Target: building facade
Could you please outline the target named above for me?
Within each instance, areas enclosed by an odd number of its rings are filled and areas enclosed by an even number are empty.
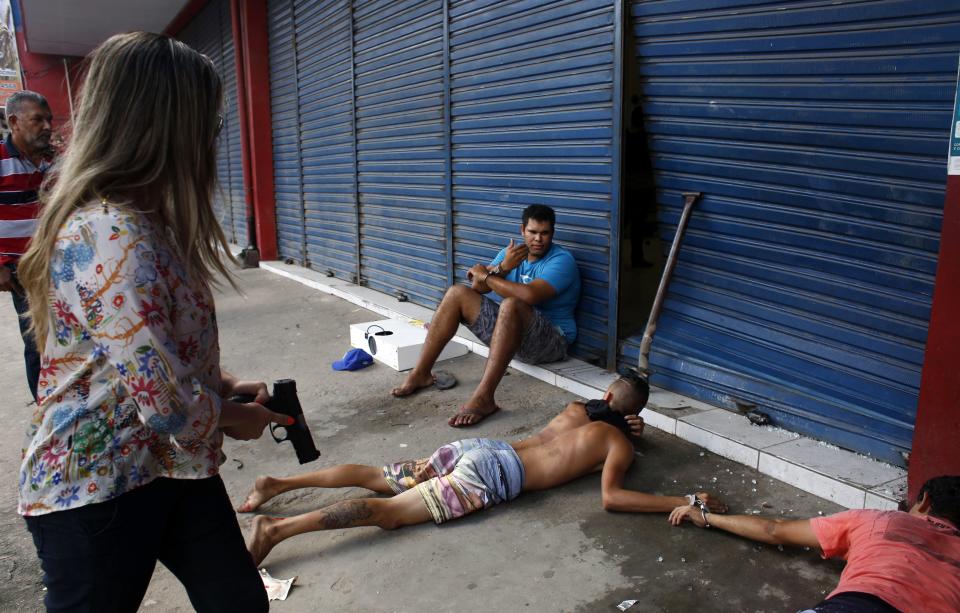
[[[943,362],[957,359],[957,323],[930,315],[958,303],[956,281],[943,278],[957,251],[940,240],[956,234],[956,189],[948,183],[946,162],[960,57],[960,7],[948,0],[757,1],[479,0],[211,0],[192,3],[171,30],[215,61],[224,79],[226,128],[221,139],[219,208],[226,233],[237,243],[258,245],[262,257],[283,259],[432,308],[473,262],[488,260],[518,232],[519,212],[530,203],[550,204],[558,213],[557,241],[574,251],[584,280],[574,355],[610,369],[635,365],[648,297],[674,233],[685,193],[699,193],[651,351],[652,383],[729,409],[762,409],[776,424],[903,466],[919,441],[942,447],[934,432],[959,424],[960,395]],[[927,466],[958,465],[955,451],[927,453]],[[929,335],[937,333],[937,354],[932,365]]]

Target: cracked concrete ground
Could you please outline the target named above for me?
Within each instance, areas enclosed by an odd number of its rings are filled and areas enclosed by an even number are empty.
[[[639,515],[607,513],[600,506],[599,473],[551,491],[525,494],[513,502],[439,527],[427,524],[389,532],[368,528],[307,534],[278,545],[263,564],[275,578],[300,577],[287,600],[271,604],[279,612],[566,611],[581,612],[612,611],[621,600],[640,599],[630,612],[741,611],[795,611],[820,601],[838,581],[840,564],[822,561],[815,552],[756,545],[726,534],[687,526],[672,529],[662,514]],[[223,365],[242,378],[296,378],[303,408],[323,457],[301,469],[289,444],[278,445],[267,435],[254,442],[228,441],[222,474],[235,505],[240,502],[258,474],[283,475],[344,462],[374,464],[427,455],[440,445],[460,437],[523,438],[540,428],[575,396],[514,371],[504,378],[497,400],[505,410],[471,430],[453,430],[445,420],[468,396],[481,374],[484,359],[472,354],[443,363],[461,382],[449,391],[428,390],[408,399],[393,399],[388,392],[403,376],[380,364],[351,374],[332,371],[329,365],[348,349],[348,324],[379,319],[379,315],[261,270],[238,271],[243,297],[228,289],[217,294]],[[810,516],[837,511],[841,508],[673,437],[648,428],[626,486],[662,494],[684,494],[700,488],[722,495],[735,513],[759,510],[770,516]],[[30,413],[15,315],[8,298],[0,295],[0,343],[7,348],[0,375],[5,397],[6,424],[0,439],[0,557],[0,611],[42,611],[43,583],[33,544],[16,509],[16,486],[23,435]],[[141,609],[150,613],[192,610],[183,589],[165,568],[158,566]],[[274,515],[298,514],[342,498],[365,495],[362,489],[290,492],[268,503],[261,511]],[[240,515],[240,524],[247,532],[252,515]]]

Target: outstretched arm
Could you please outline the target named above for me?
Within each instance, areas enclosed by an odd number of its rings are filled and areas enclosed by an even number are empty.
[[[675,508],[677,503],[685,506],[688,502],[687,496],[667,496],[651,494],[623,488],[623,478],[633,459],[633,447],[625,438],[618,436],[612,440],[604,465],[601,478],[602,496],[602,503],[605,510],[621,512],[668,512]],[[727,508],[721,501],[711,499],[708,494],[701,492],[695,495],[718,512],[724,512]]]
[[[754,516],[739,515],[721,516],[708,512],[704,514],[699,508],[691,505],[682,505],[671,512],[669,520],[675,526],[687,520],[701,527],[714,527],[752,540],[770,544],[815,547],[819,548],[819,542],[813,530],[809,519],[790,520],[780,519],[770,519]]]

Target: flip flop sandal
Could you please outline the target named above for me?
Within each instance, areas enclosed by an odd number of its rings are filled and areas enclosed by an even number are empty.
[[[446,371],[434,371],[434,386],[440,390],[447,390],[456,386],[458,382],[454,375]]]

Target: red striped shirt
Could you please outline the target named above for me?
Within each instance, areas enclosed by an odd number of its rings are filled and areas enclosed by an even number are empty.
[[[35,229],[36,219],[39,213],[38,191],[45,173],[51,165],[51,161],[45,158],[38,167],[20,153],[14,145],[9,135],[0,145],[0,264],[16,263],[25,251]]]

